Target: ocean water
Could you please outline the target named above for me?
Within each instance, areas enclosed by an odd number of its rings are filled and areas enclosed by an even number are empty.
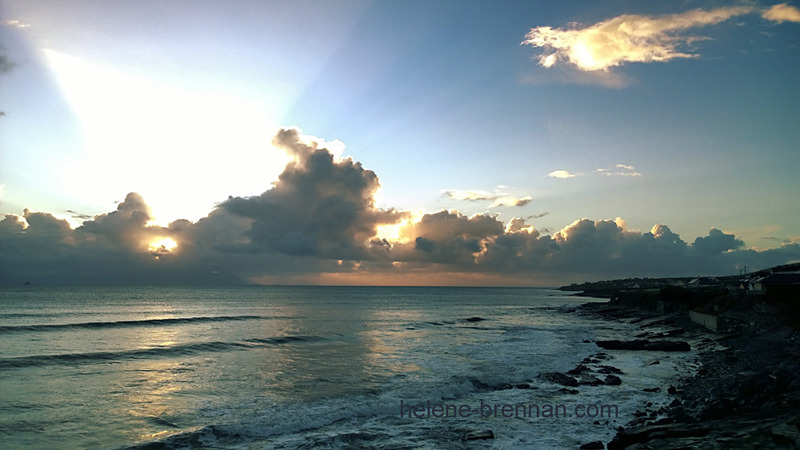
[[[212,288],[45,288],[27,287],[0,289],[0,445],[4,448],[387,448],[573,448],[594,440],[610,441],[617,427],[630,421],[645,402],[669,404],[664,387],[694,364],[693,354],[619,352],[603,363],[622,369],[622,386],[580,386],[577,395],[538,377],[539,373],[569,370],[586,357],[599,352],[594,339],[631,336],[634,325],[604,321],[567,311],[592,299],[571,297],[555,290],[518,288],[260,287]],[[495,439],[470,441],[468,434],[492,429]],[[660,393],[642,392],[645,387],[663,387]]]

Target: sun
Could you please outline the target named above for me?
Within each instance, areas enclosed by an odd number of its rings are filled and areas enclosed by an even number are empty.
[[[150,243],[147,250],[153,253],[168,253],[172,251],[177,247],[177,243],[173,239],[166,237],[168,238],[161,238],[157,240]]]

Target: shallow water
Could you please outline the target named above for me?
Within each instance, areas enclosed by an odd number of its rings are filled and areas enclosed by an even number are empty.
[[[536,378],[540,373],[569,370],[584,358],[600,350],[590,341],[627,334],[633,327],[564,313],[563,307],[590,301],[547,289],[508,288],[253,287],[224,288],[28,288],[0,289],[0,437],[4,447],[74,448],[149,445],[156,447],[276,448],[351,447],[394,448],[468,448],[479,445],[500,448],[570,448],[594,440],[610,440],[617,426],[626,424],[645,401],[668,404],[666,393],[643,393],[642,388],[666,385],[691,363],[691,355],[620,352],[610,364],[623,370],[623,386],[580,387],[578,395],[561,392],[562,387]],[[463,440],[468,432],[492,429],[496,439],[476,443]],[[613,417],[576,417],[575,410],[586,412],[618,411]],[[517,405],[526,405],[520,411],[540,410],[539,417],[509,413]],[[545,417],[547,405],[563,408],[567,415]],[[535,389],[506,388],[525,382]],[[662,364],[648,365],[658,357]]]

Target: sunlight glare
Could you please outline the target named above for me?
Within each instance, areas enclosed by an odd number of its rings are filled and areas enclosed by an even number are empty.
[[[173,239],[166,237],[168,238],[162,238],[152,242],[149,244],[148,251],[155,253],[165,253],[170,252],[177,248],[177,243]]]
[[[96,198],[98,185],[104,186],[103,191],[120,197],[131,191],[139,192],[148,201],[158,222],[166,222],[182,218],[196,220],[206,215],[216,203],[231,195],[253,195],[267,190],[289,160],[285,154],[269,147],[269,139],[275,127],[269,106],[229,94],[219,87],[197,90],[158,82],[157,78],[132,75],[117,67],[111,68],[94,65],[80,58],[50,50],[44,50],[45,58],[82,127],[85,144],[82,155],[66,158],[62,165],[64,177],[62,184],[77,198]]]

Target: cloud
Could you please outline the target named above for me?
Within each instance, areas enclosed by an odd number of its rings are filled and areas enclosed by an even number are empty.
[[[565,170],[556,170],[549,173],[548,176],[552,178],[556,178],[565,179],[581,176],[583,174],[578,172],[574,173],[569,172]]]
[[[513,207],[520,207],[529,204],[532,200],[532,196],[527,196],[519,197],[499,192],[492,193],[480,190],[447,190],[443,192],[443,196],[451,199],[463,201],[492,201],[490,207],[498,207],[502,206]]]
[[[777,4],[762,12],[762,16],[764,19],[779,23],[786,22],[796,22],[800,23],[800,9],[789,5],[785,3]]]
[[[713,228],[710,231],[708,236],[696,238],[693,244],[693,248],[699,252],[712,255],[726,252],[738,249],[744,246],[744,242],[735,238],[734,234],[726,234],[720,230]]]
[[[631,165],[620,164],[616,164],[613,169],[597,169],[597,173],[606,176],[638,177],[642,176],[641,172],[636,171],[635,167]]]
[[[6,19],[1,22],[3,26],[13,28],[17,28],[22,29],[30,27],[30,24],[26,23],[23,22],[17,19]]]
[[[253,197],[231,197],[223,201],[205,217],[197,221],[177,220],[165,226],[152,225],[149,205],[142,196],[132,191],[113,211],[90,218],[77,228],[49,213],[24,210],[21,215],[7,214],[0,222],[0,284],[20,284],[27,281],[37,284],[200,284],[237,282],[237,277],[253,282],[273,283],[508,284],[555,284],[587,280],[644,276],[685,276],[736,273],[741,266],[764,268],[800,260],[800,243],[792,241],[765,251],[748,250],[736,235],[714,228],[689,244],[664,224],[656,224],[648,233],[628,229],[624,220],[579,219],[552,234],[525,222],[540,215],[503,221],[491,214],[466,215],[454,210],[412,216],[409,212],[377,208],[373,197],[380,184],[376,174],[349,158],[336,158],[321,139],[302,135],[299,129],[279,129],[272,143],[292,158],[271,188]],[[478,197],[483,201],[499,201],[500,194],[465,190],[464,199]],[[392,237],[378,237],[378,230],[385,225],[395,229]],[[635,173],[633,166],[618,164],[613,171]]]
[[[8,59],[8,57],[4,54],[0,54],[0,74],[3,74],[8,72],[12,70],[16,65]],[[0,47],[0,51],[2,49],[1,45]]]
[[[643,175],[636,170],[635,166],[623,164],[617,164],[612,169],[603,168],[595,169],[595,173],[605,176],[639,177]],[[548,174],[548,177],[563,179],[574,178],[585,175],[581,172],[570,172],[566,170],[556,170]]]
[[[289,162],[273,188],[258,196],[229,198],[218,206],[222,211],[253,220],[252,225],[246,233],[250,240],[250,251],[262,252],[271,251],[295,255],[311,255],[353,259],[366,258],[365,242],[375,235],[377,226],[396,223],[407,215],[394,210],[383,210],[375,207],[374,196],[379,187],[378,178],[373,171],[364,169],[361,164],[349,158],[337,161],[321,140],[308,136],[303,136],[298,128],[280,129],[271,142],[275,147],[283,150],[294,159]]]
[[[642,15],[623,15],[583,27],[574,23],[565,28],[555,28],[548,26],[535,27],[530,30],[522,44],[544,49],[538,63],[547,69],[560,64],[568,64],[582,71],[606,71],[611,68],[632,62],[663,62],[678,58],[693,58],[700,55],[691,52],[686,48],[695,42],[706,38],[685,34],[688,30],[720,23],[736,16],[751,13],[754,8],[744,6],[721,8],[710,10],[693,10],[682,13],[655,17]]]

